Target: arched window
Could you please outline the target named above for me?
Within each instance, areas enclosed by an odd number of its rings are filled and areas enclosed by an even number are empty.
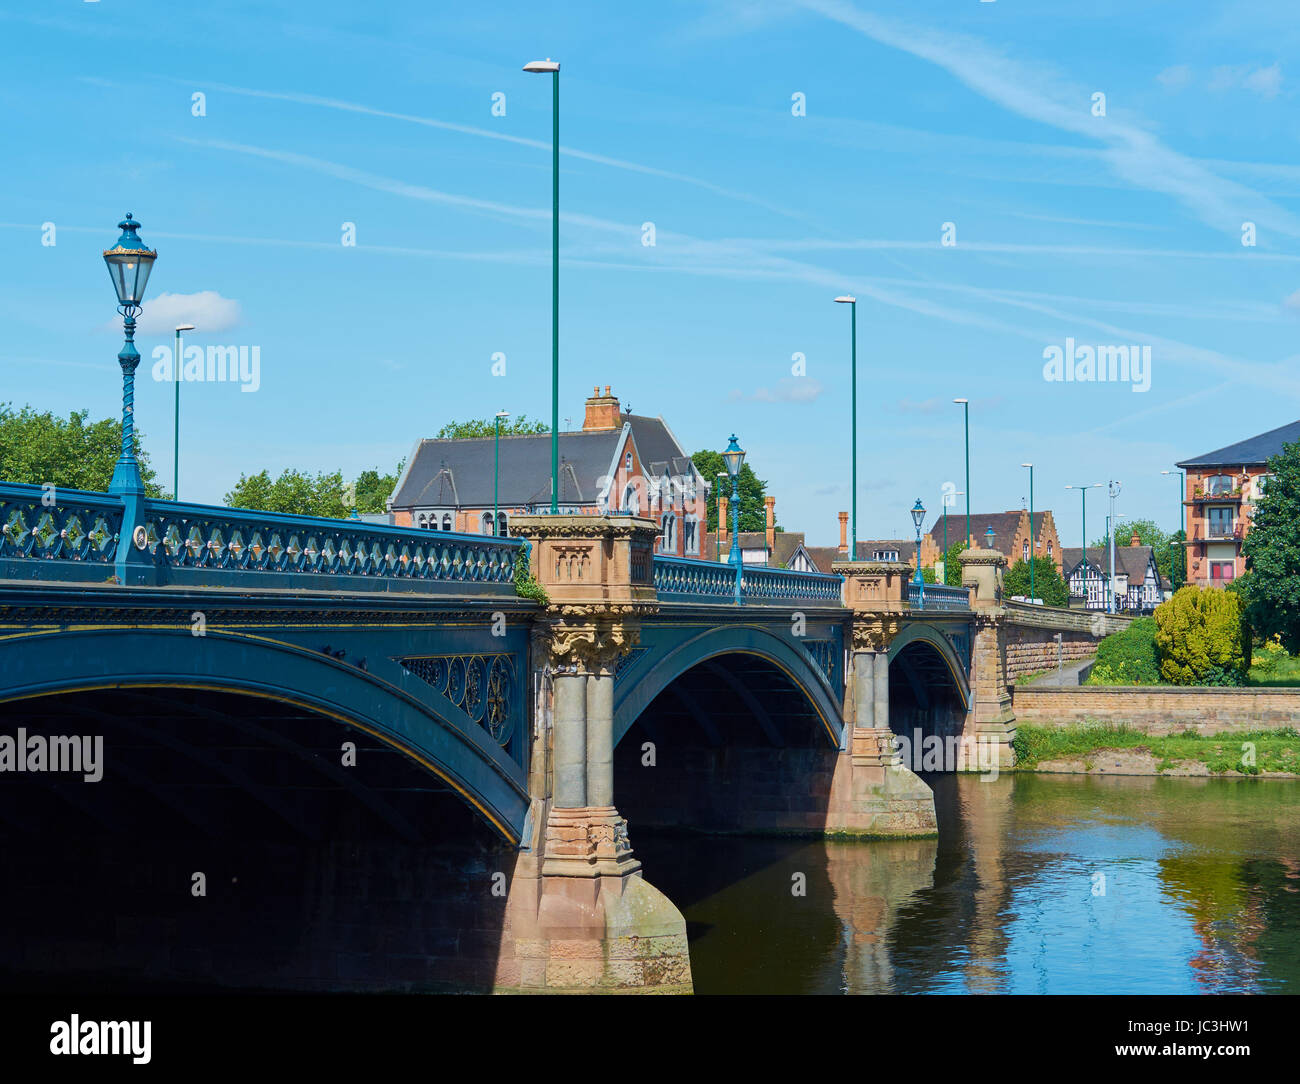
[[[1221,474],[1206,478],[1204,484],[1204,491],[1207,496],[1223,496],[1230,495],[1235,485],[1234,479],[1230,475]]]
[[[1051,540],[1049,539],[1046,545],[1046,554],[1049,560],[1053,558],[1053,545]]]
[[[623,495],[622,510],[635,512],[639,511],[636,486],[630,482],[626,487]]]
[[[418,518],[418,526],[422,529],[426,529],[428,525],[428,519],[427,514],[421,513]]]
[[[442,522],[442,529],[445,531],[451,531],[452,527],[452,522],[450,514],[444,514]]]
[[[1029,543],[1027,540],[1022,543],[1022,561],[1028,562],[1029,558]]]
[[[492,513],[484,513],[481,522],[481,527],[482,533],[490,535],[495,533],[495,527],[494,518]]]
[[[497,523],[497,530],[498,536],[503,537],[507,535],[507,514],[503,512],[498,514]]]

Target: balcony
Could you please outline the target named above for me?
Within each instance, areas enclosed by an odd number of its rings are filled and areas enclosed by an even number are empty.
[[[1190,541],[1227,541],[1240,540],[1245,536],[1242,521],[1235,520],[1231,523],[1220,522],[1210,523],[1192,523]]]

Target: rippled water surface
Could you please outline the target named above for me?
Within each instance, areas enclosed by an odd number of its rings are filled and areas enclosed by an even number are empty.
[[[687,917],[696,990],[702,993],[965,992],[1076,993],[1300,992],[1300,786],[1293,782],[1005,775],[993,783],[966,776],[930,776],[941,821],[939,839],[855,844],[656,834],[633,825],[633,842],[650,879],[676,902]]]

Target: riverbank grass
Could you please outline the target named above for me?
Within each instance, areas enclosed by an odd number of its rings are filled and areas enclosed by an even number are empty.
[[[1043,761],[1083,761],[1088,764],[1105,751],[1146,752],[1158,760],[1158,771],[1168,771],[1188,762],[1204,763],[1212,775],[1233,772],[1253,775],[1278,772],[1300,774],[1300,733],[1293,728],[1200,735],[1188,730],[1179,734],[1156,736],[1122,725],[1086,723],[1060,727],[1045,727],[1028,724],[1018,725],[1014,746],[1018,770],[1032,771]],[[1254,764],[1242,764],[1245,742],[1254,745]]]

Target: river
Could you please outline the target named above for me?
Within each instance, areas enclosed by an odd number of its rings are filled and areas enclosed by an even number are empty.
[[[1300,992],[1300,786],[1283,781],[1057,776],[1007,773],[988,783],[975,776],[935,775],[925,779],[934,788],[941,832],[937,839],[851,843],[692,835],[674,836],[633,828],[633,841],[650,879],[680,906],[686,918],[697,993],[1059,993],[1136,994]]]

